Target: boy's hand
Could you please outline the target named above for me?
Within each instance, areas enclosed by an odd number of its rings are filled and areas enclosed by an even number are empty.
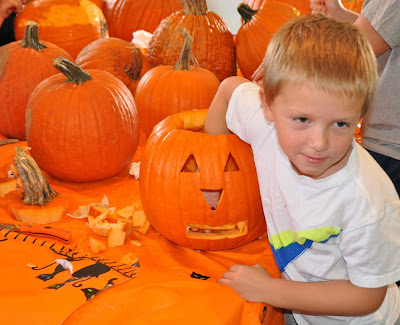
[[[260,265],[249,266],[245,265],[241,265],[234,265],[221,277],[223,278],[217,280],[218,283],[224,284],[229,286],[233,289],[243,298],[247,301],[254,302],[266,302],[265,296],[268,292],[268,288],[266,287],[268,284],[268,280],[272,279],[268,272]]]
[[[343,8],[341,1],[337,0],[310,0],[310,7],[313,15],[314,14],[321,14],[325,16],[332,17],[337,17]]]

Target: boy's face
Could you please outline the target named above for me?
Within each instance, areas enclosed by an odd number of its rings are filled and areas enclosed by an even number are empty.
[[[306,175],[314,179],[324,178],[331,175],[345,166],[351,151],[351,144],[357,126],[361,116],[361,109],[365,98],[350,98],[343,95],[330,94],[319,89],[311,82],[305,82],[301,85],[288,81],[282,88],[280,92],[271,105],[266,104],[263,89],[260,90],[260,97],[265,115],[268,120],[275,123],[279,143],[283,151],[288,157],[297,173],[301,175]]]

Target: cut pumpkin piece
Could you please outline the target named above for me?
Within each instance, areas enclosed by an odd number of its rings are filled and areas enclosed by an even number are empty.
[[[126,232],[120,229],[116,228],[111,228],[108,235],[107,244],[108,247],[116,247],[123,246],[125,242],[126,234]]]
[[[147,233],[148,230],[150,226],[150,221],[149,223],[148,219],[146,219],[144,225],[141,227],[135,228],[135,230],[143,234]]]
[[[115,228],[120,229],[118,230],[123,230],[125,226],[125,223],[120,222],[112,223],[106,221],[96,222],[95,223],[95,218],[89,215],[88,218],[88,226],[98,235],[103,237],[107,237],[109,235],[110,229]]]
[[[145,214],[144,211],[135,211],[133,214],[133,224],[132,226],[136,228],[137,227],[142,227],[144,226],[147,219]]]
[[[52,201],[43,206],[33,205],[27,205],[23,203],[22,199],[22,195],[21,191],[12,191],[4,196],[4,199],[10,212],[13,214],[16,220],[27,223],[42,224],[46,224],[55,222],[60,221],[65,214],[68,208],[69,204],[69,200],[64,196],[59,196],[55,197]]]
[[[3,178],[1,179],[0,180],[0,198],[2,198],[8,193],[16,190],[17,183],[17,179],[9,178]]]
[[[131,252],[122,257],[119,261],[120,262],[128,265],[132,265],[138,262],[139,260],[139,258],[135,253]]]
[[[105,250],[107,247],[106,243],[100,240],[93,237],[90,237],[89,240],[89,246],[90,250],[94,253],[98,253]]]
[[[135,210],[135,206],[133,205],[129,205],[125,207],[117,210],[116,209],[115,214],[121,217],[128,219],[134,214]]]
[[[108,208],[100,206],[101,205],[91,204],[89,210],[89,215],[94,216],[92,217],[97,217],[107,211],[109,211]]]

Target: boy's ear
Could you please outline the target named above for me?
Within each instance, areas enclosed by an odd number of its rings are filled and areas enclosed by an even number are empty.
[[[268,121],[273,122],[274,120],[274,118],[272,112],[271,106],[266,100],[263,87],[261,87],[259,91],[259,97],[264,114]]]

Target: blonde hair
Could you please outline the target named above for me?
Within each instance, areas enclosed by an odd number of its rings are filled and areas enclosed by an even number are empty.
[[[361,114],[365,114],[372,102],[377,80],[376,58],[369,42],[356,27],[349,23],[339,22],[332,18],[328,18],[321,15],[312,15],[310,16],[301,16],[290,21],[275,33],[268,46],[264,60],[264,74],[263,78],[265,98],[267,103],[271,104],[285,82],[289,81],[301,84],[305,81],[312,81],[316,86],[325,91],[351,97],[355,96],[366,97]]]

